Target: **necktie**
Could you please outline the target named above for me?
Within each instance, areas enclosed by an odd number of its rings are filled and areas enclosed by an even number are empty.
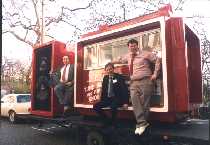
[[[62,81],[65,81],[66,67],[68,66],[66,64],[63,70],[62,79]]]
[[[131,55],[131,56],[130,69],[129,67],[130,71],[130,75],[134,74],[133,73],[133,64],[134,58],[134,54]]]
[[[108,97],[113,97],[114,96],[113,85],[113,77],[111,76],[109,76],[109,80],[108,89]]]

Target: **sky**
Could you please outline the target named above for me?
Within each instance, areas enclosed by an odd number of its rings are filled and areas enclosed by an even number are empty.
[[[10,34],[4,34],[2,37],[2,56],[6,56],[7,58],[14,59],[26,60],[27,61],[31,59],[32,52],[32,48],[24,43],[19,41],[13,36]],[[209,11],[210,5],[210,0],[194,0],[194,1],[186,3],[184,7],[184,11],[181,13],[177,13],[176,15],[180,16],[189,17],[193,15],[194,14],[198,14],[205,17],[205,21],[208,26],[207,25],[206,29],[209,41],[210,39],[210,15]],[[57,27],[55,31],[56,32],[57,40],[61,41],[65,43],[67,42],[69,38],[68,34],[72,33],[71,32],[70,30],[66,30],[65,27]],[[75,4],[78,4],[74,2],[68,5],[74,6],[73,4],[77,5]],[[79,1],[81,5],[81,2],[83,0],[76,0]],[[68,35],[63,35],[63,33],[64,32]],[[83,1],[83,5],[85,5],[84,3]]]

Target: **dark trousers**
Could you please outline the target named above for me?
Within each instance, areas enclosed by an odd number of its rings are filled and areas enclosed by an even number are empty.
[[[74,89],[73,86],[67,86],[64,84],[60,83],[56,85],[54,89],[55,91],[55,93],[59,101],[59,103],[64,105],[65,106],[72,106],[73,102],[72,100],[73,94]]]
[[[112,98],[107,98],[103,100],[102,100],[94,105],[93,108],[93,110],[97,112],[97,114],[101,117],[104,122],[105,120],[105,123],[109,123],[113,124],[115,122],[117,114],[117,108],[123,105]],[[102,108],[104,108],[105,107],[110,107],[111,109],[112,117],[111,115],[111,120],[109,121],[107,116],[104,112]]]

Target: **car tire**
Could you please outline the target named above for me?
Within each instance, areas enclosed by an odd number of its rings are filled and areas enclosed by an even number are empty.
[[[10,111],[9,114],[9,119],[10,123],[16,123],[16,119],[17,121],[16,117],[16,113],[14,111]]]

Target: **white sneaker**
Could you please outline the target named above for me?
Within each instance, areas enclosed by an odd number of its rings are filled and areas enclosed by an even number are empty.
[[[136,129],[135,134],[137,134],[142,135],[145,130],[149,125],[149,123],[145,124],[145,125],[140,127]]]
[[[64,106],[64,112],[69,111],[70,111],[70,107],[68,106]]]
[[[69,107],[68,106],[64,106],[64,113]]]
[[[139,131],[140,127],[137,127],[135,131],[135,134],[139,134]]]

